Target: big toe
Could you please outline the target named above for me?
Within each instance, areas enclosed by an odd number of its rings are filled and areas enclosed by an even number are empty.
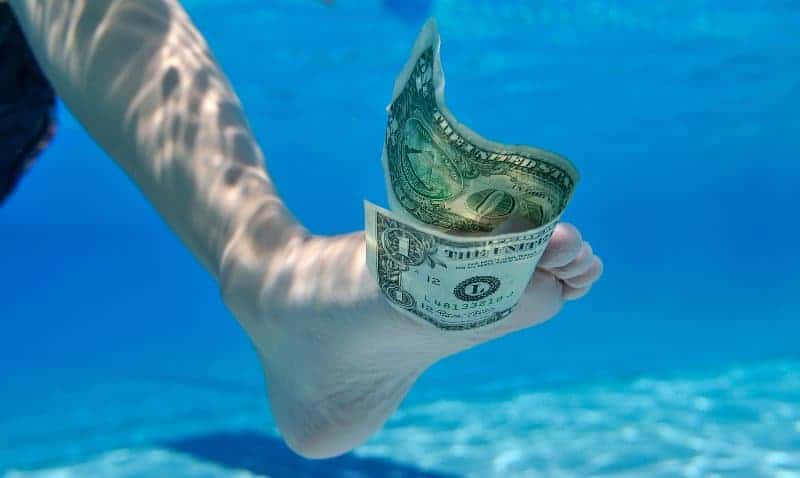
[[[539,266],[548,269],[553,268],[562,267],[568,264],[580,253],[582,245],[582,239],[579,231],[573,225],[566,223],[559,223],[556,227],[552,235],[549,243],[539,262]]]

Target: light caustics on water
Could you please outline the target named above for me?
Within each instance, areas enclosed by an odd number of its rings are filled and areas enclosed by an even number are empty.
[[[799,364],[791,362],[745,366],[714,374],[676,376],[539,391],[501,386],[500,396],[470,400],[444,392],[424,405],[408,403],[389,424],[386,430],[357,451],[358,455],[393,459],[435,469],[476,476],[586,476],[591,473],[612,477],[730,476],[794,478],[800,474]],[[673,4],[614,2],[610,8],[596,8],[597,2],[582,3],[565,12],[559,7],[532,7],[529,2],[506,2],[443,0],[436,3],[433,13],[450,17],[444,31],[456,41],[498,41],[523,35],[540,26],[550,44],[538,55],[526,57],[514,46],[477,62],[489,75],[509,77],[508,91],[552,90],[583,97],[574,77],[557,73],[574,60],[553,45],[577,46],[586,40],[571,27],[575,25],[604,39],[606,30],[625,31],[629,37],[666,38],[699,46],[688,54],[679,44],[672,50],[661,49],[656,59],[646,46],[626,63],[591,64],[592,48],[576,61],[580,68],[596,68],[585,75],[594,79],[598,71],[611,71],[599,88],[628,88],[633,102],[655,104],[654,109],[630,120],[640,130],[639,120],[660,119],[659,130],[683,139],[687,129],[702,130],[720,103],[733,110],[724,113],[743,123],[750,117],[734,108],[754,104],[753,120],[761,102],[776,100],[779,91],[792,91],[794,78],[769,78],[773,47],[792,45],[785,29],[769,29],[774,35],[757,34],[770,25],[779,25],[778,13],[736,1],[737,9],[714,12]],[[138,2],[130,2],[131,11],[114,13],[130,17],[131,37],[125,41],[151,47],[150,41],[165,37],[175,52],[175,70],[149,73],[152,88],[168,98],[160,114],[171,125],[149,152],[159,159],[164,180],[177,178],[164,173],[182,152],[199,144],[191,139],[197,124],[196,105],[225,109],[226,99],[209,97],[203,72],[203,52],[182,52],[183,27],[174,19],[153,30],[139,28]],[[6,471],[4,477],[54,476],[163,476],[166,469],[202,476],[250,476],[249,472],[232,470],[165,449],[125,449],[90,459],[77,452],[73,464],[36,471]],[[224,152],[247,152],[243,123],[233,114],[219,114],[219,125],[204,125],[223,132]],[[605,124],[584,116],[603,143],[608,130],[618,128],[619,118],[631,113],[624,104],[616,111],[611,100],[630,97],[610,92]],[[125,133],[147,132],[154,105],[145,105],[141,115],[133,115]],[[687,162],[696,158],[676,155],[667,161],[674,170],[703,172]],[[244,171],[229,170],[228,181],[249,180],[257,169],[244,162]],[[707,157],[714,166],[729,168],[740,157]],[[686,80],[696,73],[703,84],[686,96]],[[652,90],[639,89],[652,78],[645,73],[652,70],[662,73]],[[301,97],[301,111],[330,91]],[[93,437],[81,437],[69,441],[70,446],[103,440],[99,433]],[[465,53],[458,57],[463,69],[475,68],[473,57]],[[669,103],[682,106],[670,111],[685,114],[672,118],[660,111]],[[255,415],[229,425],[234,428],[263,418]],[[729,50],[730,58],[706,52],[714,47]],[[53,39],[61,54],[69,54],[68,43]],[[750,74],[753,81],[739,87],[731,84]],[[252,92],[263,86],[260,78],[250,79]],[[576,119],[573,131],[586,132],[587,127]],[[779,16],[789,22],[793,14],[787,9]],[[709,140],[724,140],[718,128]],[[161,398],[160,387],[153,387],[152,396]],[[758,134],[755,129],[742,128],[742,134]],[[574,105],[577,118],[586,112]],[[291,69],[294,63],[287,61],[281,68]],[[530,81],[530,72],[538,73],[535,82]],[[307,270],[313,269],[313,260],[308,258]],[[538,124],[543,129],[560,127]]]
[[[386,459],[415,465],[418,469],[470,477],[576,478],[601,475],[608,478],[740,476],[751,478],[793,478],[800,473],[800,361],[755,363],[711,373],[645,377],[624,381],[599,382],[533,390],[508,385],[488,391],[476,386],[473,401],[452,396],[415,402],[403,408],[378,435],[356,451],[357,457]],[[142,447],[115,450],[72,465],[28,471],[8,471],[2,478],[82,477],[87,476],[157,478],[174,471],[188,477],[213,476],[236,478],[269,475],[269,459],[255,467],[263,472],[253,474],[244,464],[253,458],[241,457],[242,469],[235,470],[167,448]],[[363,476],[357,468],[348,470],[348,477]],[[330,465],[331,476],[342,470]]]

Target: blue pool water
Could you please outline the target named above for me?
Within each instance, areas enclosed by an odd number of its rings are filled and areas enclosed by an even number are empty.
[[[0,476],[7,478],[51,476],[253,476],[800,477],[800,214],[800,5],[786,0],[688,0],[683,2],[470,0],[397,1],[349,0],[327,7],[309,0],[190,0],[185,3],[242,99],[279,189],[294,214],[315,233],[334,234],[363,228],[363,198],[386,204],[380,154],[390,91],[422,23],[431,14],[439,21],[449,106],[459,119],[492,140],[537,145],[566,155],[579,167],[583,177],[564,219],[577,224],[607,265],[605,276],[586,299],[570,305],[553,321],[445,360],[426,373],[385,428],[356,452],[333,461],[309,462],[295,457],[280,443],[266,405],[261,376],[249,342],[222,305],[215,285],[111,160],[99,150],[64,109],[57,138],[0,213]]]

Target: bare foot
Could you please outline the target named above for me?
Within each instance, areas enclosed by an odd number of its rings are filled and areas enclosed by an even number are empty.
[[[392,414],[420,374],[439,359],[508,333],[547,321],[559,311],[564,301],[583,296],[602,273],[602,264],[574,227],[561,223],[557,228],[525,296],[512,316],[493,327],[463,331],[443,331],[425,322],[411,320],[395,312],[380,294],[365,265],[365,245],[362,233],[323,239],[298,233],[291,239],[286,249],[268,264],[250,263],[241,257],[265,257],[259,254],[231,254],[223,273],[223,296],[253,341],[261,357],[273,414],[287,444],[297,453],[310,458],[330,457],[349,451],[369,438]],[[233,245],[249,251],[254,245]]]

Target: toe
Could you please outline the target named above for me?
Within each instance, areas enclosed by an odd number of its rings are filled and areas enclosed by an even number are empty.
[[[581,275],[587,272],[593,264],[594,258],[593,252],[591,247],[588,243],[584,242],[578,254],[573,261],[562,267],[552,269],[552,271],[559,279],[570,279]]]
[[[562,296],[564,300],[571,301],[579,299],[586,295],[589,291],[591,287],[575,288],[571,287],[565,283],[563,286]]]
[[[578,230],[573,226],[567,223],[559,223],[554,230],[547,248],[540,259],[539,266],[545,268],[555,268],[565,266],[574,260],[581,250],[582,244],[581,236]]]
[[[583,288],[589,286],[597,280],[602,273],[603,267],[602,261],[598,257],[594,256],[590,267],[583,273],[575,277],[563,280],[567,286],[574,288]]]

